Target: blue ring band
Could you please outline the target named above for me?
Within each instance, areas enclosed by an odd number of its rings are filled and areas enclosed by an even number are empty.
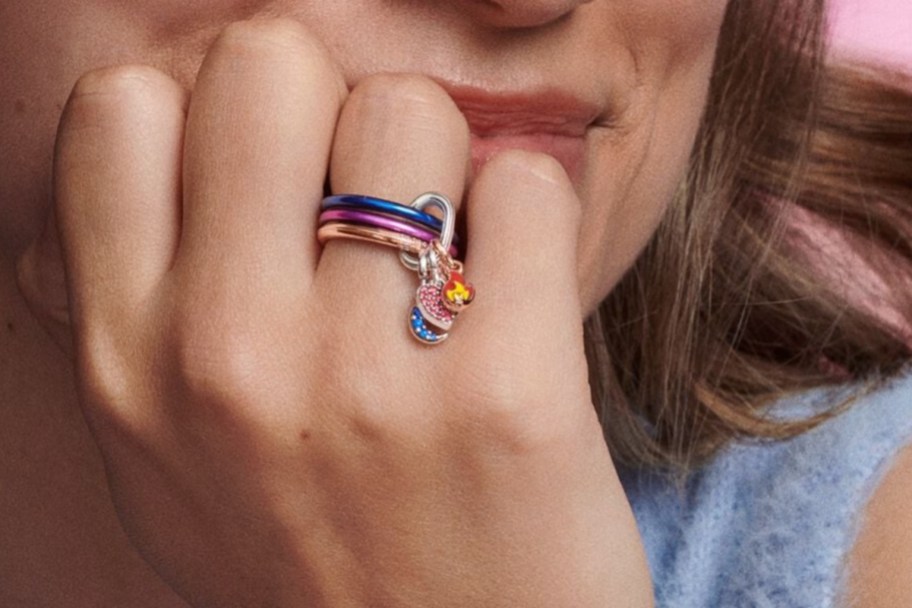
[[[419,223],[439,233],[443,227],[443,223],[440,219],[409,206],[386,200],[368,196],[347,194],[329,196],[323,199],[322,206],[324,210],[338,206],[350,206],[390,214],[408,220]]]

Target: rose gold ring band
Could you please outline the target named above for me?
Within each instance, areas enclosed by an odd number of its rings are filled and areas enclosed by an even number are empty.
[[[417,255],[426,247],[427,243],[417,238],[382,228],[338,222],[328,222],[318,228],[317,237],[319,243],[323,244],[329,240],[337,238],[344,238],[382,244]]]

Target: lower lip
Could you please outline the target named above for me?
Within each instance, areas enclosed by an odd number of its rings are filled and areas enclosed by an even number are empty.
[[[586,142],[584,137],[552,134],[527,134],[525,135],[499,135],[483,137],[472,134],[471,145],[473,173],[477,174],[487,161],[500,152],[507,150],[515,149],[548,154],[557,160],[563,167],[572,181],[578,182],[583,172],[586,153]]]

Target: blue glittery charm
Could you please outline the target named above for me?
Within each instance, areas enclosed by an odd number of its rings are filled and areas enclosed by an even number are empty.
[[[410,329],[414,337],[420,341],[427,344],[436,344],[441,342],[448,337],[448,333],[435,334],[428,326],[426,320],[423,316],[421,310],[416,306],[412,308],[410,319]]]

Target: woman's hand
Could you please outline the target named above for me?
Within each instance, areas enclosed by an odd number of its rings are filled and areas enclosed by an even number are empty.
[[[81,402],[106,464],[113,499],[127,534],[160,575],[194,606],[524,606],[641,606],[650,603],[651,588],[636,529],[589,400],[575,262],[581,208],[560,165],[545,156],[507,152],[488,163],[467,193],[468,248],[465,271],[479,295],[441,347],[425,348],[410,338],[406,321],[417,282],[391,249],[345,241],[316,244],[316,220],[327,174],[333,191],[368,194],[406,202],[431,189],[463,201],[468,169],[469,135],[464,120],[444,90],[416,75],[364,78],[350,93],[324,49],[296,23],[260,21],[230,26],[209,51],[191,97],[163,73],[144,67],[112,67],[83,76],[68,102],[58,136],[55,170],[56,212],[64,254]]]

